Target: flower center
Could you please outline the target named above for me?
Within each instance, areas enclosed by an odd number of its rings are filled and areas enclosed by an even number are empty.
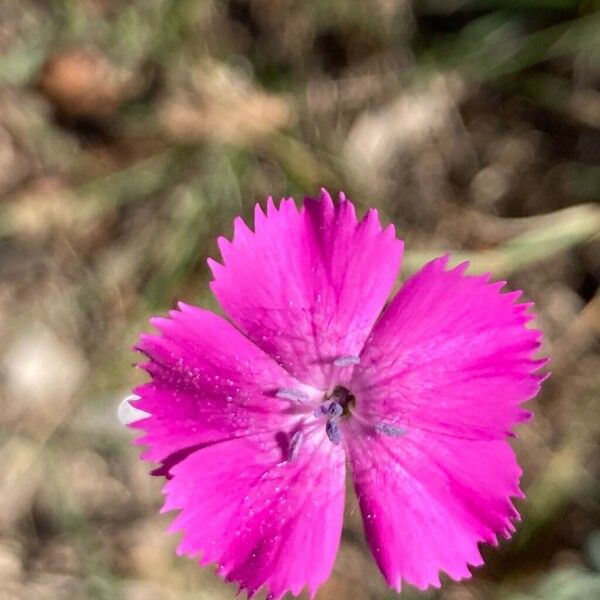
[[[339,385],[334,388],[333,392],[325,397],[325,401],[314,411],[315,418],[327,418],[326,427],[326,433],[329,439],[333,444],[338,445],[341,443],[342,435],[339,423],[340,418],[349,416],[356,400],[354,395],[348,389]]]
[[[315,416],[319,417],[326,415],[340,417],[349,415],[356,402],[355,396],[346,388],[338,384],[330,394],[325,395],[324,401],[315,412]]]
[[[321,403],[313,413],[314,417],[320,420],[325,420],[325,430],[328,438],[335,446],[342,443],[342,430],[340,424],[341,419],[347,418],[352,415],[367,428],[377,434],[389,437],[403,437],[408,432],[403,428],[390,421],[382,421],[370,422],[352,411],[356,403],[356,397],[349,389],[341,385],[337,385],[331,392],[324,395]],[[278,398],[301,404],[311,401],[316,390],[303,386],[306,389],[286,388],[278,388],[275,393]],[[301,430],[296,430],[290,437],[288,441],[288,456],[287,460],[292,462],[296,460],[303,442],[304,434]],[[332,361],[335,366],[342,368],[359,364],[360,357],[352,355],[343,355]]]

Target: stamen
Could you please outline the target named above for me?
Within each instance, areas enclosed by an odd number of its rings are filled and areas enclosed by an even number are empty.
[[[343,413],[343,407],[336,401],[330,401],[322,404],[313,412],[314,416],[318,418],[323,416],[336,417],[340,417]]]
[[[300,431],[296,431],[291,437],[289,443],[289,462],[295,462],[298,456],[303,440],[303,433]]]
[[[343,407],[338,402],[334,401],[330,403],[331,404],[327,407],[327,411],[326,414],[332,417],[338,417],[342,415],[343,413]]]
[[[281,388],[275,393],[276,397],[283,399],[292,400],[301,402],[309,399],[309,395],[302,391],[292,388]]]
[[[335,445],[340,445],[342,437],[342,433],[337,421],[337,419],[332,418],[327,421],[326,428],[326,433],[330,441]]]
[[[392,424],[386,423],[379,423],[374,427],[379,433],[386,436],[395,437],[401,437],[407,434],[407,430],[401,427]]]
[[[338,367],[344,367],[352,365],[359,364],[360,362],[360,357],[353,355],[344,355],[346,356],[341,356],[337,358],[333,361],[333,364]]]

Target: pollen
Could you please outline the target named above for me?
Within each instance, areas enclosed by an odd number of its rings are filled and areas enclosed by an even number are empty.
[[[309,399],[309,395],[302,391],[292,388],[281,388],[277,390],[275,395],[279,398],[301,402],[305,401]]]
[[[358,364],[360,363],[360,357],[353,355],[344,355],[346,356],[341,356],[337,358],[333,361],[334,366],[339,367],[345,367]]]

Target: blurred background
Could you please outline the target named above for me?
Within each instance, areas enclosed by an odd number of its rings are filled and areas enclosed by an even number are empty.
[[[234,598],[235,589],[173,552],[177,539],[163,532],[171,517],[159,514],[161,481],[150,477],[116,416],[116,405],[143,376],[130,367],[136,357],[129,349],[151,314],[164,312],[179,299],[217,309],[208,292],[207,256],[216,254],[215,236],[230,232],[234,215],[250,216],[254,203],[272,196],[316,194],[321,185],[346,192],[362,209],[374,205],[407,242],[403,279],[432,256],[452,250],[456,259],[471,258],[473,272],[491,271],[536,302],[553,374],[534,403],[536,420],[513,442],[525,471],[523,483],[529,499],[518,503],[524,518],[513,541],[486,551],[487,562],[468,583],[445,582],[442,591],[420,594],[407,587],[402,597],[451,600],[600,599],[600,292],[600,2],[565,0],[222,0],[0,0],[0,600],[77,599],[170,600]],[[386,587],[366,549],[354,500],[350,498],[342,548],[331,579],[318,594],[319,600],[396,598]]]

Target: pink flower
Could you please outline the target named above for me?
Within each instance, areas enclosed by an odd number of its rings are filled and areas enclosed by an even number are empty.
[[[341,536],[346,464],[358,496],[368,544],[388,584],[399,591],[403,580],[423,589],[440,585],[440,570],[457,580],[471,576],[469,566],[482,565],[478,542],[497,544],[498,536],[510,537],[518,516],[510,497],[523,497],[518,485],[521,472],[507,439],[514,425],[531,417],[519,404],[537,394],[542,377],[534,372],[545,362],[531,357],[540,346],[541,332],[527,327],[530,304],[517,304],[520,292],[500,294],[504,282],[488,283],[488,276],[465,276],[466,263],[448,270],[448,256],[431,261],[403,284],[398,293],[386,304],[399,270],[403,247],[391,226],[382,229],[375,209],[358,222],[353,204],[342,195],[336,204],[324,190],[319,199],[306,199],[299,211],[291,198],[276,206],[270,198],[266,214],[256,206],[254,233],[238,217],[233,241],[218,239],[224,264],[209,260],[214,276],[211,288],[231,322],[206,310],[181,303],[168,317],[151,320],[161,334],[142,335],[137,348],[151,359],[143,365],[152,380],[137,388],[135,406],[150,415],[133,424],[146,432],[138,441],[149,446],[142,458],[163,463],[155,473],[167,476],[164,511],[180,510],[170,530],[184,532],[178,553],[200,557],[200,564],[216,563],[218,573],[252,595],[263,586],[274,600],[288,591],[298,595],[306,585],[312,595],[331,573]]]

